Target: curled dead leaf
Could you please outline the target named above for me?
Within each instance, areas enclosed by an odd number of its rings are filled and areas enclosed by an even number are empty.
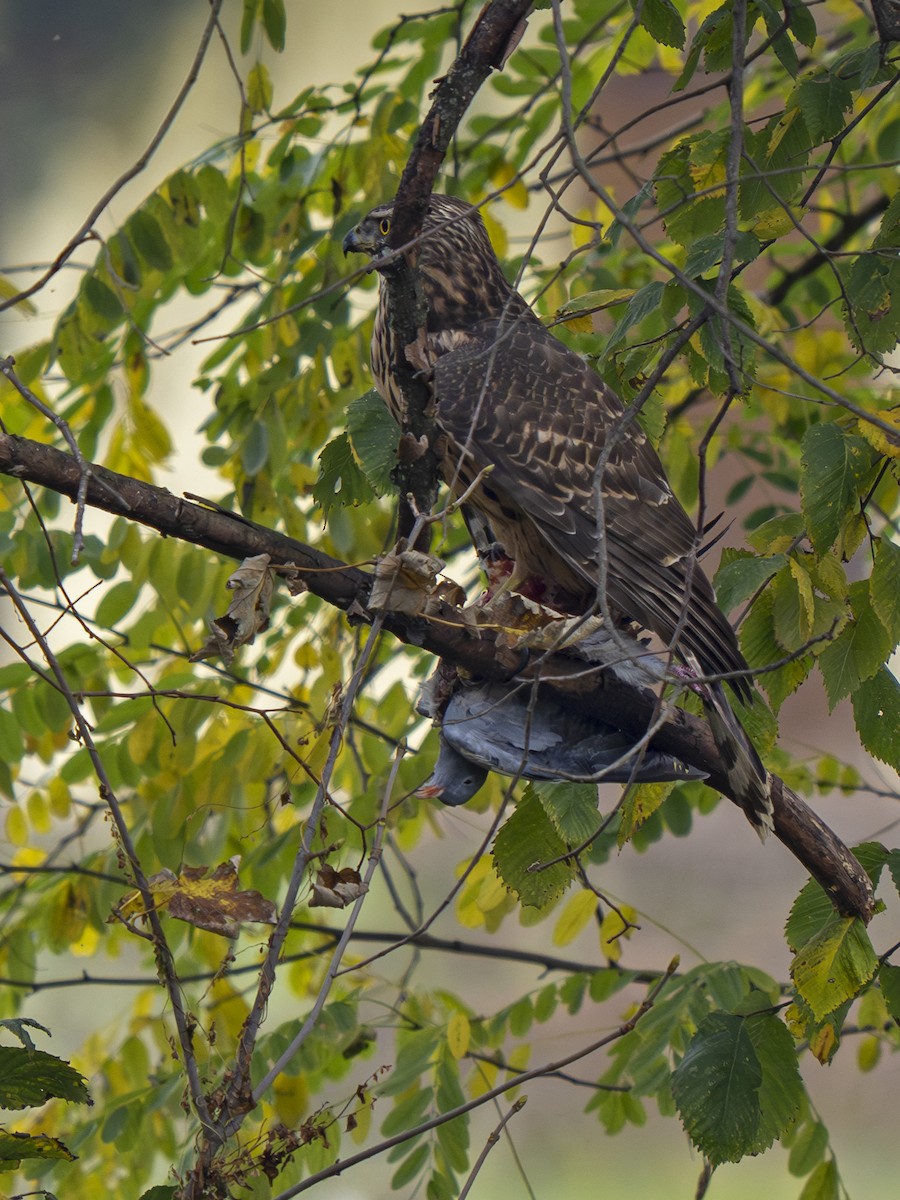
[[[236,594],[225,614],[210,622],[210,635],[204,645],[191,656],[190,661],[219,656],[228,666],[239,646],[253,643],[256,634],[268,628],[270,604],[274,583],[269,554],[262,554],[246,558],[228,580],[225,586]]]
[[[312,898],[309,903],[309,907],[319,907],[342,908],[352,903],[362,895],[366,889],[357,870],[346,867],[337,872],[329,864],[324,864],[317,872],[312,888]]]
[[[419,551],[409,550],[393,551],[378,560],[369,600],[369,610],[397,612],[415,616],[424,610],[427,598],[435,589],[437,575],[445,565],[442,560]]]
[[[242,924],[249,923],[274,924],[277,916],[274,904],[255,890],[239,890],[238,860],[227,860],[211,870],[208,866],[184,867],[178,876],[166,868],[148,880],[157,911],[165,910],[170,916],[211,932],[230,938],[236,937]],[[127,920],[147,915],[139,892],[132,892],[117,905],[110,919]]]

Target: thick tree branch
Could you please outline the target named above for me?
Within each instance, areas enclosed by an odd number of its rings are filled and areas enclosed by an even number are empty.
[[[466,109],[492,70],[501,68],[531,6],[531,0],[493,0],[484,7],[458,57],[436,88],[433,103],[422,124],[397,189],[389,244],[396,250],[416,243],[440,167]],[[437,430],[427,411],[431,391],[405,357],[404,348],[414,343],[425,319],[424,301],[415,268],[406,256],[401,256],[384,272],[389,298],[390,320],[395,350],[391,367],[392,376],[406,401],[405,431],[418,440],[424,437],[428,445],[426,453],[411,461],[401,461],[396,473],[401,502],[399,533],[408,536],[413,517],[403,498],[411,493],[420,512],[431,511],[437,496],[438,459],[434,451]]]
[[[372,578],[369,573],[343,563],[307,545],[239,517],[201,507],[159,488],[92,465],[86,504],[123,516],[171,536],[236,559],[267,552],[275,564],[294,563],[311,592],[361,621],[375,620],[366,610]],[[782,780],[772,777],[776,836],[821,884],[840,912],[870,920],[874,898],[868,877],[842,842]],[[476,637],[455,607],[442,602],[428,617],[383,613],[383,627],[404,643],[418,646],[483,678],[508,678],[509,672],[499,661],[493,641],[483,630]],[[586,676],[584,664],[560,655],[540,662],[540,675],[597,716],[640,736],[647,729],[656,708],[656,696],[607,677]],[[0,472],[75,498],[84,474],[71,455],[31,440],[0,434]],[[653,738],[656,745],[709,774],[709,784],[733,801],[707,722],[675,708]]]

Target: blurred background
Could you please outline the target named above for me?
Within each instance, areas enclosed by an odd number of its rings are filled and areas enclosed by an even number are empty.
[[[0,273],[24,287],[54,258],[107,188],[139,158],[162,122],[189,71],[208,10],[205,0],[80,0],[0,0]],[[737,958],[786,979],[790,957],[781,932],[789,907],[804,880],[800,867],[777,842],[761,847],[732,807],[724,802],[685,839],[669,838],[641,856],[629,847],[603,870],[602,887],[614,898],[641,906],[642,928],[625,950],[627,966],[658,965],[679,952],[683,962]],[[534,1195],[576,1199],[601,1196],[691,1197],[702,1166],[672,1119],[607,1138],[593,1117],[580,1114],[587,1093],[559,1082],[546,1081],[529,1086],[532,1102],[510,1127]],[[802,1071],[831,1135],[847,1192],[858,1199],[894,1196],[900,1163],[895,1133],[900,1064],[882,1060],[874,1077],[859,1073],[849,1043],[830,1068],[804,1058]],[[387,0],[341,0],[328,6],[311,0],[288,0],[287,49],[280,57],[260,44],[239,67],[246,71],[258,50],[272,73],[277,105],[311,83],[341,82],[370,57],[370,38],[398,12]],[[214,38],[195,89],[145,171],[117,195],[97,227],[111,232],[164,174],[238,128],[239,95],[222,43]],[[203,491],[199,400],[189,385],[205,348],[187,345],[157,366],[149,397],[175,431],[178,450],[162,483],[173,491]],[[848,703],[830,715],[812,680],[783,710],[783,735],[799,748],[846,757],[859,752]],[[787,1175],[785,1152],[777,1147],[759,1159],[721,1168],[707,1193],[716,1200],[787,1200],[798,1195],[803,1184]],[[78,263],[94,258],[91,243],[35,299],[39,314],[4,313],[0,320],[0,354],[6,355],[47,335],[78,285]],[[861,794],[824,796],[815,805],[826,821],[850,844],[873,837],[895,843],[896,801]],[[436,899],[446,888],[450,871],[477,843],[485,822],[464,810],[444,813],[446,836],[415,851],[420,880],[434,879]],[[472,977],[472,1003],[490,1009],[535,981],[534,971],[431,957],[435,986],[452,983],[461,968]],[[110,993],[93,995],[73,1022],[72,998],[60,992],[36,996],[26,1013],[54,1029],[54,1053],[71,1053],[101,1003],[116,1003]],[[585,1009],[575,1030],[561,1019],[537,1031],[536,1060],[559,1057],[598,1033]],[[473,1195],[528,1195],[504,1143],[489,1156]],[[647,104],[651,88],[664,95],[669,83],[661,76],[607,91],[605,105],[609,125]],[[350,1177],[322,1186],[323,1196],[360,1200],[383,1194],[385,1172],[370,1163],[363,1178]],[[223,23],[236,54],[241,3],[225,0]],[[569,958],[596,959],[596,934],[589,931],[565,951]],[[870,785],[894,787],[877,764],[852,757]],[[527,946],[530,932],[509,927],[501,936]],[[432,932],[449,937],[455,927],[451,914]],[[726,492],[730,480],[716,477],[713,503]],[[577,1073],[590,1078],[596,1065],[589,1060]]]

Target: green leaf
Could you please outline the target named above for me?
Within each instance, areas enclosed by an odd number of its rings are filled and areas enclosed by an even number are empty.
[[[799,1070],[794,1039],[780,1018],[769,1012],[758,1012],[747,1017],[747,1030],[757,1054],[762,1070],[762,1082],[758,1093],[760,1116],[754,1153],[767,1149],[775,1140],[781,1137],[797,1118],[804,1096],[804,1087]]]
[[[541,869],[542,865],[565,854],[568,848],[555,829],[533,789],[528,786],[515,811],[498,832],[493,848],[493,861],[498,874],[505,884],[516,893],[523,905],[542,908],[556,901],[564,892],[574,877],[574,867],[565,862],[555,862],[552,866]]]
[[[849,307],[844,314],[845,326],[852,343],[858,350],[878,354],[891,353],[900,338],[900,266],[894,253],[879,253],[878,238],[870,252],[859,256],[847,272],[845,286]],[[900,222],[894,225],[896,239],[900,240]]]
[[[878,976],[881,989],[887,1007],[893,1019],[900,1022],[900,967],[883,962],[879,970]]]
[[[138,209],[129,219],[125,227],[125,232],[139,253],[150,266],[164,272],[169,271],[173,264],[172,254],[159,223],[148,211]]]
[[[817,660],[824,678],[830,709],[842,698],[856,691],[861,682],[871,677],[885,661],[893,648],[886,630],[869,602],[869,583],[863,579],[850,586],[850,601],[854,616],[837,637],[824,648]]]
[[[360,465],[369,484],[378,497],[392,492],[391,472],[397,464],[398,427],[379,393],[374,388],[352,401],[347,408],[347,429],[354,454]]]
[[[680,49],[685,45],[686,32],[683,20],[672,0],[644,0],[639,6],[633,2],[633,7],[638,15],[638,20],[656,42],[663,45]]]
[[[775,575],[786,563],[786,557],[782,554],[760,558],[747,552],[741,552],[739,557],[733,557],[726,561],[723,554],[723,562],[714,578],[716,595],[719,606],[726,613],[730,612],[737,604],[750,598],[762,584]]]
[[[600,824],[597,803],[597,785],[564,781],[560,782],[540,782],[532,785],[547,815],[561,838],[570,846],[580,845],[596,833]]]
[[[813,936],[797,953],[791,967],[791,974],[798,992],[807,1003],[817,1019],[821,1019],[845,1001],[858,995],[862,988],[873,976],[878,960],[863,923],[856,917],[838,917],[820,933]]]
[[[106,628],[112,628],[131,610],[138,598],[139,590],[132,580],[124,580],[106,589],[97,607],[95,618],[99,626]]]
[[[284,0],[263,0],[263,23],[269,43],[276,52],[282,52],[285,46],[286,16]]]
[[[790,1146],[789,1163],[790,1174],[801,1177],[808,1174],[823,1160],[829,1145],[828,1131],[821,1122],[813,1120],[805,1123]]]
[[[32,1135],[24,1133],[10,1132],[0,1128],[0,1162],[14,1166],[24,1159],[60,1160],[73,1161],[77,1158],[60,1140],[43,1134]]]
[[[814,141],[821,142],[830,139],[840,132],[844,125],[844,114],[851,108],[853,99],[851,90],[847,83],[836,74],[828,70],[820,70],[804,77],[797,85],[793,99],[801,109],[807,127]]]
[[[801,890],[793,904],[785,928],[785,936],[789,947],[795,955],[800,948],[838,919],[833,906],[823,888],[814,880],[809,880]]]
[[[37,1106],[54,1096],[81,1103],[91,1104],[84,1077],[67,1062],[40,1050],[29,1050],[18,1047],[0,1046],[0,1107],[14,1109]]]
[[[117,295],[107,285],[92,274],[88,274],[85,279],[83,285],[83,294],[86,301],[98,316],[109,325],[115,324],[123,318],[124,313],[122,304]]]
[[[810,1176],[800,1195],[799,1200],[840,1200],[840,1189],[837,1169],[833,1159],[829,1159],[817,1166]]]
[[[873,568],[870,579],[869,600],[873,609],[887,631],[892,649],[900,642],[900,547],[895,546],[886,535],[882,535],[878,540]]]
[[[256,113],[267,113],[271,107],[273,96],[273,86],[270,74],[267,67],[264,63],[258,62],[253,66],[248,74],[246,88],[247,102],[251,110]]]
[[[714,1164],[739,1161],[745,1155],[753,1152],[757,1142],[760,1114],[757,1094],[763,1080],[763,1071],[748,1029],[748,1019],[721,1012],[712,1012],[700,1023],[684,1057],[673,1073],[671,1083],[673,1098],[684,1126],[694,1145]]]
[[[804,436],[801,463],[801,494],[803,511],[811,541],[821,554],[832,546],[837,537],[844,519],[858,501],[858,488],[870,466],[870,451],[863,439],[846,435],[835,422],[823,422],[810,427]]]
[[[865,748],[878,759],[896,770],[900,770],[900,684],[892,673],[885,668],[880,668],[873,677],[862,683],[852,695],[852,700],[855,725]]]
[[[313,497],[321,508],[326,519],[336,505],[345,506],[371,502],[375,495],[354,457],[350,441],[346,433],[342,433],[327,444],[319,455],[320,471],[312,490]]]
[[[265,467],[269,460],[269,431],[267,426],[263,421],[256,419],[251,422],[241,441],[241,463],[244,473],[249,477],[256,475]]]
[[[658,810],[674,789],[676,783],[649,783],[631,787],[621,809],[621,817],[617,839],[617,845],[621,848],[654,812]]]
[[[391,1189],[396,1192],[412,1181],[418,1174],[428,1160],[431,1150],[429,1142],[424,1142],[415,1146],[411,1153],[404,1159],[392,1177],[391,1182]]]

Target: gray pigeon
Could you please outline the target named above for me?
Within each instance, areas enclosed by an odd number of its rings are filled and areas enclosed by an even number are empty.
[[[442,718],[440,748],[434,772],[415,794],[455,806],[467,803],[481,787],[490,771],[519,778],[624,783],[706,779],[706,774],[649,745],[642,750],[635,748],[634,740],[617,728],[571,710],[542,688],[535,697],[531,686],[510,687],[496,682],[458,688],[451,698]]]

